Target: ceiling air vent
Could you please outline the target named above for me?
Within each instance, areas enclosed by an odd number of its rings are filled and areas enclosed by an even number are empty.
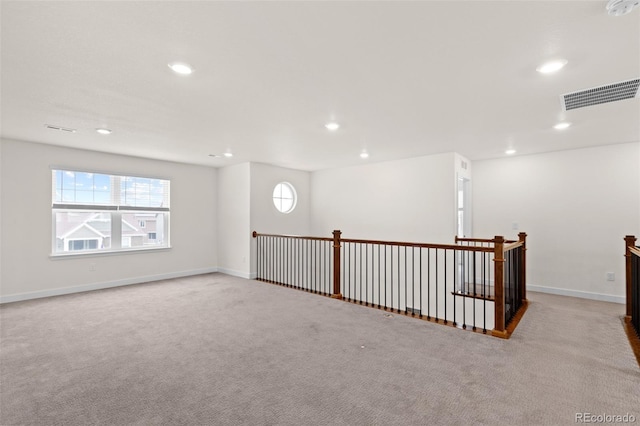
[[[65,132],[74,133],[77,131],[76,129],[68,128],[63,127],[49,124],[45,124],[45,127],[52,130],[56,130]]]
[[[563,95],[560,96],[561,104],[563,111],[567,111],[579,108],[605,103],[623,100],[633,98],[638,96],[638,88],[640,84],[640,79],[634,79],[621,82],[583,90]]]

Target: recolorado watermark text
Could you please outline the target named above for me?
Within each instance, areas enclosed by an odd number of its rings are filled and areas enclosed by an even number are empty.
[[[575,413],[575,423],[590,423],[594,424],[605,423],[636,423],[636,416],[628,413],[624,414],[599,414],[584,412],[580,413]]]

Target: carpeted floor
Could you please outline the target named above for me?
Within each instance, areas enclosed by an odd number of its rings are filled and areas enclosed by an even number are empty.
[[[273,285],[216,274],[199,276],[3,305],[0,309],[0,364],[1,374],[0,425],[304,425],[575,424],[576,413],[617,415],[632,414],[640,424],[640,371],[621,325],[622,305],[541,294],[529,293],[530,307],[510,340],[502,340],[339,301]]]

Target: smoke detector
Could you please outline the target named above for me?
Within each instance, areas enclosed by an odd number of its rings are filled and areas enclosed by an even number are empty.
[[[610,0],[607,5],[606,9],[609,15],[614,16],[621,16],[631,12],[634,8],[640,4],[640,0]]]

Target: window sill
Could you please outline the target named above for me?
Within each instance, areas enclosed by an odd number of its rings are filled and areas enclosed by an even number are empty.
[[[125,255],[145,253],[168,251],[172,249],[171,245],[166,247],[157,247],[143,248],[129,249],[111,250],[89,251],[77,253],[53,253],[48,256],[52,260],[57,260],[75,258],[96,257],[120,255]]]

